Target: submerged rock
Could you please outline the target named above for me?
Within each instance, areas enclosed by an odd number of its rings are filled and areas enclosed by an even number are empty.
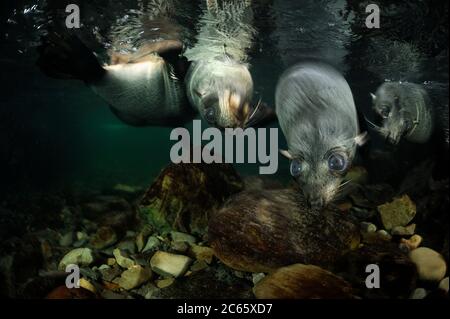
[[[442,279],[439,284],[439,289],[440,289],[446,292],[447,294],[449,291],[449,277],[445,277],[447,278]]]
[[[140,211],[147,219],[149,223],[162,233],[174,230],[192,234],[203,235],[207,226],[209,213],[220,206],[229,196],[241,190],[243,186],[241,179],[231,165],[225,164],[171,164],[165,168],[153,184],[146,192],[140,203]]]
[[[115,248],[113,252],[115,258],[118,265],[122,267],[127,269],[130,268],[136,264],[135,261],[128,257],[128,255],[125,251],[118,248]]]
[[[129,268],[122,273],[120,277],[115,279],[113,282],[117,284],[121,287],[126,290],[130,290],[135,288],[141,285],[151,279],[152,273],[150,269],[139,265],[134,265]]]
[[[228,266],[237,270],[252,272],[268,272],[281,267],[297,263],[312,264],[329,267],[345,252],[358,246],[360,240],[359,227],[348,221],[344,215],[332,211],[314,212],[307,209],[305,203],[299,200],[300,194],[295,189],[275,190],[245,191],[231,198],[223,208],[212,216],[209,225],[208,240],[217,257]]]
[[[102,249],[110,246],[114,244],[117,240],[117,236],[114,230],[110,227],[106,227],[104,226],[105,227],[100,227],[97,231],[92,237],[90,241],[90,244],[93,248],[101,250]]]
[[[142,250],[142,252],[146,252],[148,251],[155,250],[159,247],[161,243],[159,239],[155,236],[150,236],[152,237],[149,237],[145,246]]]
[[[174,277],[178,277],[184,274],[188,269],[192,259],[186,256],[173,254],[161,251],[157,251],[153,256],[150,261],[151,266],[153,271],[163,276],[168,277],[172,276]]]
[[[353,297],[351,285],[339,277],[328,271],[324,270],[319,267],[311,265],[297,264],[281,268],[270,274],[263,279],[255,286],[254,291],[256,297],[260,299],[348,299]]]
[[[81,267],[85,267],[88,266],[94,262],[95,258],[92,250],[88,248],[78,248],[71,251],[65,255],[62,259],[59,264],[59,269],[64,270],[65,270],[68,265],[73,264],[77,265]]]
[[[391,202],[378,206],[378,210],[380,214],[382,222],[386,230],[390,230],[397,226],[407,226],[412,220],[415,216],[416,212],[416,205],[411,200],[407,194],[403,196],[395,199]]]
[[[446,263],[442,255],[433,250],[429,248],[424,247],[420,247],[410,252],[409,256],[412,262],[416,265],[420,280],[427,281],[438,282],[443,279],[446,273],[447,268]]]

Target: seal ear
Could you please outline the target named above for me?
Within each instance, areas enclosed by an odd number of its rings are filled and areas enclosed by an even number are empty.
[[[280,150],[282,149],[279,150],[281,154],[290,160],[293,160],[293,158],[291,154],[290,154],[288,150]]]
[[[364,132],[358,135],[354,138],[354,142],[359,146],[363,146],[369,139],[368,133],[366,132]]]

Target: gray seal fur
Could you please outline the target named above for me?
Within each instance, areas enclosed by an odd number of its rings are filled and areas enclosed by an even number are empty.
[[[288,150],[281,153],[291,160],[298,160],[302,166],[302,171],[296,179],[311,206],[321,208],[331,202],[338,194],[341,189],[343,177],[348,169],[355,155],[357,146],[364,144],[366,133],[360,135],[356,109],[351,90],[347,82],[341,74],[329,65],[314,61],[308,61],[295,65],[284,72],[277,85],[275,98],[276,106],[276,112],[280,126],[287,141]],[[347,163],[345,171],[337,173],[330,170],[328,164],[329,156],[337,152],[342,155]]]

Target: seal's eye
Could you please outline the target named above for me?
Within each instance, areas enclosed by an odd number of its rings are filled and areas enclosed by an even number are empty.
[[[207,122],[211,124],[214,124],[216,122],[215,113],[215,109],[212,107],[210,107],[206,109],[204,113],[204,117]]]
[[[290,168],[290,174],[294,177],[296,177],[300,175],[302,171],[302,165],[300,161],[296,159],[295,159],[291,161]]]
[[[390,113],[390,109],[389,106],[382,106],[380,110],[380,114],[384,119],[388,118]]]
[[[337,153],[333,153],[328,159],[328,166],[330,170],[337,172],[341,172],[345,171],[348,165],[348,163],[346,158],[344,155]]]

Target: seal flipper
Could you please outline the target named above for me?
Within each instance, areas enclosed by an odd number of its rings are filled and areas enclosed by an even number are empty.
[[[77,36],[66,33],[53,32],[49,32],[49,35],[42,39],[42,44],[38,48],[39,57],[36,63],[47,76],[60,79],[75,79],[84,81],[90,83],[98,80],[102,78],[106,72],[102,67],[94,54]]]

